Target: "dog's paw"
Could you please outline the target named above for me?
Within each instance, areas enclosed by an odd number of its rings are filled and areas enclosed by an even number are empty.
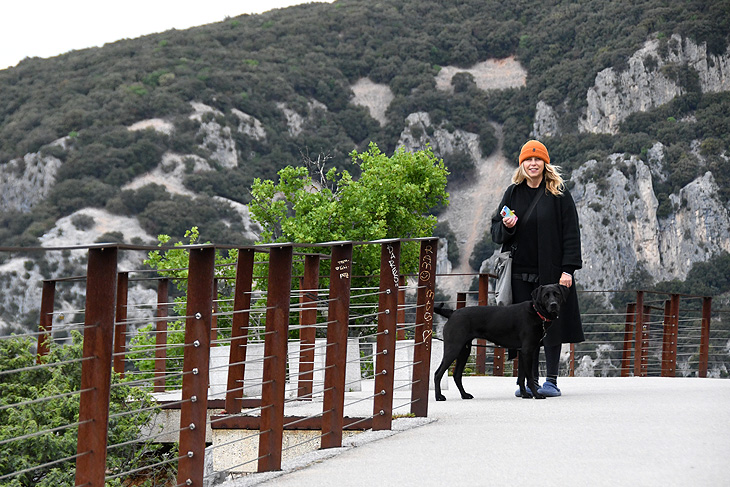
[[[437,394],[436,397],[436,401],[446,401],[446,397],[445,396],[441,394]]]
[[[535,399],[544,399],[547,397],[544,395],[539,393],[535,393],[534,396]]]
[[[521,395],[521,398],[524,399],[531,399],[533,398],[532,394],[531,394],[527,392],[523,392]]]
[[[468,393],[465,393],[461,395],[462,399],[473,399],[473,395],[472,395]]]

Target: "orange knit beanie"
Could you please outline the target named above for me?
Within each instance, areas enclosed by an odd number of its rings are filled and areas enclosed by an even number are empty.
[[[530,140],[522,146],[519,157],[519,165],[525,160],[531,157],[537,157],[543,160],[546,164],[550,164],[550,159],[548,151],[545,145],[540,142],[536,140]]]

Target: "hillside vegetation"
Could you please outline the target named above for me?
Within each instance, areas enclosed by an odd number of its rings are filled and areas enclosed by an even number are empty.
[[[691,70],[678,69],[675,75],[686,91],[675,103],[628,118],[617,135],[580,135],[575,127],[597,73],[606,67],[622,68],[628,57],[653,36],[667,41],[673,33],[707,45],[709,53],[725,53],[730,29],[730,1],[596,0],[581,2],[491,1],[339,0],[331,4],[310,4],[253,16],[246,15],[183,31],[174,30],[44,59],[26,59],[16,67],[0,71],[0,166],[5,173],[9,162],[39,151],[62,161],[49,196],[28,210],[6,208],[1,215],[0,245],[31,245],[60,218],[86,206],[103,207],[116,214],[137,215],[145,230],[179,237],[193,225],[199,225],[203,238],[222,243],[241,242],[240,227],[219,222],[233,220],[230,207],[215,196],[247,204],[253,178],[274,178],[278,170],[310,155],[327,154],[332,165],[357,173],[347,155],[354,149],[362,151],[372,141],[391,154],[411,112],[428,112],[433,123],[479,134],[482,153],[489,154],[496,145],[490,121],[504,125],[504,151],[511,157],[530,133],[538,100],[560,108],[562,134],[550,142],[552,155],[568,168],[615,151],[641,155],[657,140],[667,145],[673,171],[663,190],[668,193],[695,177],[700,169],[691,155],[690,144],[699,138],[727,202],[730,183],[730,164],[720,156],[730,145],[730,94],[702,94]],[[434,77],[443,66],[469,67],[482,60],[515,57],[528,72],[525,88],[483,91],[468,74],[454,76],[451,91],[437,90]],[[215,170],[194,172],[192,159],[187,158],[184,184],[196,197],[170,193],[159,185],[123,190],[124,185],[156,167],[165,152],[197,156]],[[364,107],[352,104],[352,85],[362,78],[388,86],[394,95],[383,126]],[[238,164],[225,165],[211,155],[220,148],[200,128],[209,121],[230,129]],[[129,131],[128,127],[147,119],[163,119],[174,128],[167,133],[153,130]],[[260,138],[235,129],[242,123],[238,112],[257,119],[266,135]],[[469,171],[469,163],[454,156],[453,179]],[[204,104],[217,110],[194,117],[191,102]],[[289,118],[298,115],[302,121],[299,130],[292,130]],[[681,123],[690,114],[697,123]]]

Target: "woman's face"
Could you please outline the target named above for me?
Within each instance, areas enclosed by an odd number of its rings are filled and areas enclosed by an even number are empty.
[[[531,157],[524,160],[522,164],[523,164],[523,168],[529,179],[536,181],[541,180],[543,175],[544,167],[545,164],[543,160],[537,157]]]

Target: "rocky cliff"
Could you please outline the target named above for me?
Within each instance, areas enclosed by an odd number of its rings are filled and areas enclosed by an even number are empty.
[[[714,93],[730,90],[730,49],[722,56],[708,54],[706,45],[698,45],[691,40],[674,35],[667,39],[653,38],[627,60],[627,67],[622,70],[607,68],[597,74],[594,85],[586,94],[586,109],[579,120],[577,129],[581,132],[616,134],[622,121],[632,113],[649,110],[669,102],[692,89],[698,89],[704,93]],[[558,119],[563,107],[553,107],[540,100],[537,105],[533,133],[538,138],[560,135]],[[565,127],[569,132],[574,127]]]

